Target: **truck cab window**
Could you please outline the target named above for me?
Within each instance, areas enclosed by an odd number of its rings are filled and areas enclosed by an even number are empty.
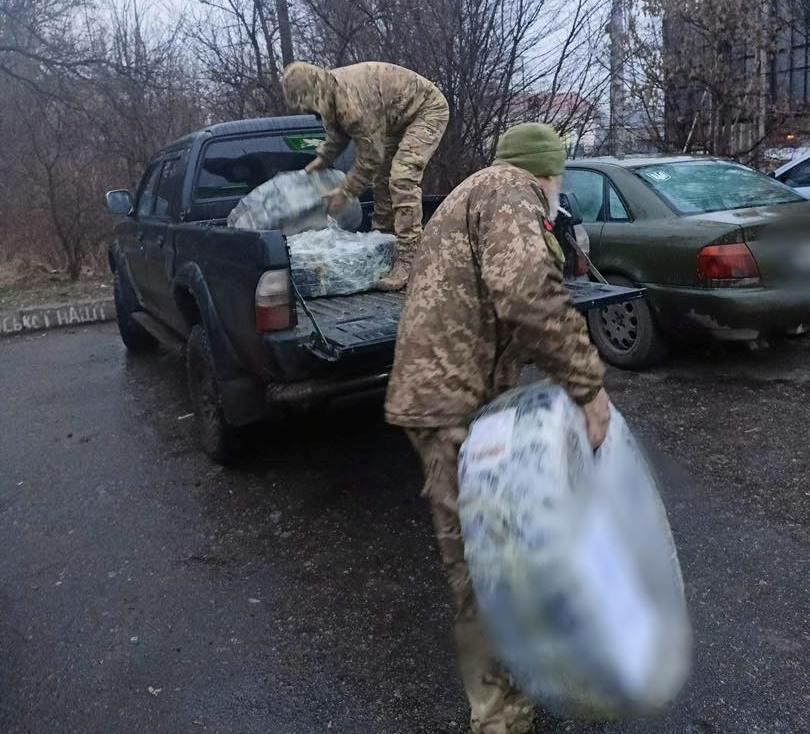
[[[159,163],[155,163],[148,171],[143,180],[139,190],[136,211],[138,217],[147,217],[152,215],[154,206],[158,179],[160,173],[161,167]]]
[[[154,216],[166,218],[178,213],[182,183],[185,171],[185,162],[186,156],[184,152],[181,156],[167,159],[163,164],[162,170],[158,184],[154,212]]]
[[[304,167],[313,157],[312,153],[282,150],[283,140],[276,137],[262,137],[220,141],[209,144],[205,149],[194,192],[194,199],[199,200],[229,197],[242,197],[281,171],[298,170]]]
[[[278,173],[303,169],[314,157],[314,151],[292,150],[281,136],[264,136],[214,141],[205,146],[194,189],[194,201],[234,197],[243,197]],[[348,170],[353,159],[353,145],[336,160],[334,167],[344,171]]]

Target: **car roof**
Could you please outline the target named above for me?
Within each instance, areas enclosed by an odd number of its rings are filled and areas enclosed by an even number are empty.
[[[161,150],[161,154],[166,152],[189,147],[200,137],[223,137],[237,134],[285,131],[310,130],[308,129],[323,131],[322,125],[314,115],[290,115],[286,116],[264,117],[217,123],[188,134],[172,142]]]
[[[779,176],[796,166],[810,158],[810,149],[805,149],[805,152],[802,153],[800,148],[797,152],[798,154],[789,161],[776,169],[774,172],[774,176]]]
[[[567,162],[567,167],[603,167],[608,166],[624,168],[633,168],[642,166],[681,163],[696,161],[703,161],[722,160],[715,157],[709,156],[684,155],[680,156],[639,155],[620,158],[610,156],[572,159]]]

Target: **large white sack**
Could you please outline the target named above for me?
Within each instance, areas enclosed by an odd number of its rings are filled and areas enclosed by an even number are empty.
[[[327,215],[322,199],[323,194],[341,185],[345,179],[345,174],[338,170],[327,169],[308,174],[301,170],[280,173],[256,188],[243,198],[231,212],[227,221],[229,227],[260,230],[279,229],[286,235],[312,230],[324,229],[327,225]],[[352,197],[336,219],[342,228],[353,231],[359,228],[362,221],[362,210],[359,201]]]
[[[691,634],[676,549],[653,475],[620,413],[612,405],[610,425],[604,445],[594,454],[587,440],[583,411],[558,387],[542,382],[510,391],[486,407],[476,418],[459,457],[459,510],[466,555],[482,616],[500,657],[522,689],[548,710],[564,716],[597,720],[655,711],[671,701],[684,683],[690,664]]]
[[[330,220],[330,226],[324,229],[305,232],[287,237],[293,280],[304,298],[326,296],[347,295],[372,290],[380,279],[390,272],[394,258],[395,236],[374,231],[365,233],[348,232],[337,226],[336,222]]]

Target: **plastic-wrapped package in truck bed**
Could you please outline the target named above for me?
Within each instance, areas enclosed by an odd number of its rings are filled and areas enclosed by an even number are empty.
[[[459,510],[466,555],[481,613],[502,660],[523,690],[546,708],[561,715],[595,720],[651,712],[667,704],[677,694],[687,675],[690,663],[691,634],[677,553],[655,479],[620,413],[612,406],[607,439],[596,453],[588,444],[583,413],[558,386],[540,383],[512,390],[491,403],[475,418],[459,459]]]
[[[345,180],[345,174],[338,170],[329,169],[308,174],[302,170],[280,173],[253,190],[238,203],[228,217],[228,226],[243,229],[279,229],[286,235],[327,227],[327,214],[321,197],[328,191],[337,187]],[[338,225],[346,230],[356,230],[362,222],[362,213],[360,202],[353,197],[337,217]]]
[[[324,229],[300,233],[287,238],[292,268],[292,277],[303,297],[310,298],[322,296],[347,295],[371,290],[379,280],[390,272],[393,263],[395,239],[393,235],[376,232],[359,233],[342,230],[331,221],[330,226]]]
[[[280,173],[254,190],[239,202],[228,218],[228,225],[237,228],[262,229],[279,229],[287,236],[293,280],[304,298],[346,295],[372,290],[377,282],[390,272],[393,262],[395,237],[377,232],[356,232],[362,221],[362,211],[358,199],[351,199],[335,220],[327,216],[321,197],[323,193],[340,185],[346,177],[342,172],[330,169],[307,174],[303,171]]]

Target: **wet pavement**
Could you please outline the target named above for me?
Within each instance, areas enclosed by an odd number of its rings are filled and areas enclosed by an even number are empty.
[[[383,425],[378,405],[357,406],[251,432],[245,457],[232,469],[215,468],[195,447],[180,360],[169,355],[129,358],[110,324],[0,341],[0,533],[5,551],[0,557],[0,733],[301,734],[320,732],[397,734],[463,732],[466,714],[450,643],[450,611],[419,488],[418,466],[401,433]],[[664,716],[650,721],[591,726],[544,718],[538,731],[616,734],[776,734],[808,731],[808,419],[810,342],[803,338],[757,354],[735,349],[685,355],[649,374],[611,373],[610,393],[653,456],[678,544],[697,638],[695,672],[683,696]]]

